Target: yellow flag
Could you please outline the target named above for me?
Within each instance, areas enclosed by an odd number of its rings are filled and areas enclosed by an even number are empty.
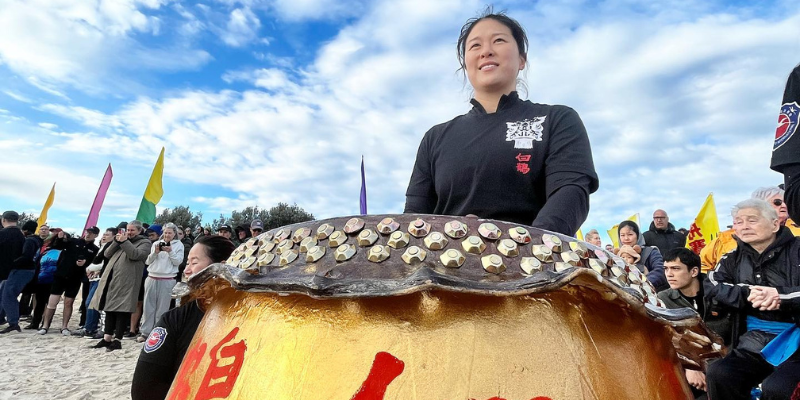
[[[161,151],[156,164],[154,168],[140,205],[140,208],[137,214],[137,220],[144,223],[152,224],[156,217],[156,206],[163,196],[164,192],[162,183],[164,166],[164,155],[165,149],[162,147]]]
[[[619,224],[617,224],[607,231],[607,232],[615,248],[619,248],[620,247],[618,231]],[[636,213],[627,218],[626,220],[634,222],[639,226],[641,231],[641,226],[639,220],[639,215],[640,214]]]
[[[47,218],[48,212],[52,205],[54,201],[55,193],[55,182],[46,201],[42,211],[38,219],[38,227],[42,226],[47,222]]]
[[[584,236],[581,229],[579,229],[575,235],[576,238],[581,241],[584,241]]]
[[[686,247],[690,249],[694,252],[699,255],[701,250],[712,240],[717,237],[720,231],[716,210],[713,198],[713,193],[710,193],[707,197],[694,221],[691,226],[687,234]]]

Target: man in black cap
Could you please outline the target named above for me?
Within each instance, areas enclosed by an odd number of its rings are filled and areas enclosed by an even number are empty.
[[[261,220],[260,219],[256,219],[251,222],[250,229],[252,237],[255,237],[259,235],[263,232],[263,224]]]
[[[62,294],[64,295],[63,315],[61,333],[66,336],[71,335],[68,325],[73,309],[73,304],[81,286],[82,279],[86,274],[86,268],[96,256],[99,250],[94,242],[99,234],[99,229],[95,226],[86,229],[82,238],[69,238],[64,231],[59,232],[52,248],[62,250],[51,288],[49,301],[44,316],[44,331],[47,332]]]
[[[222,236],[230,240],[232,240],[232,230],[230,226],[226,224],[220,225],[217,231],[218,235]]]
[[[22,254],[25,238],[24,234],[17,225],[19,220],[19,214],[14,211],[7,211],[2,214],[2,218],[1,222],[4,229],[0,230],[0,299],[2,299],[7,285],[10,289],[14,284],[14,280],[8,283],[8,279],[14,267],[14,264]],[[19,307],[17,303],[16,309],[6,312],[9,325],[3,332],[15,330],[20,331],[18,324],[19,314]]]

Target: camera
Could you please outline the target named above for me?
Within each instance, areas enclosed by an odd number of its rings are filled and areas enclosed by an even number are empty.
[[[162,250],[166,247],[169,247],[170,245],[171,244],[163,241],[158,244],[160,250]]]

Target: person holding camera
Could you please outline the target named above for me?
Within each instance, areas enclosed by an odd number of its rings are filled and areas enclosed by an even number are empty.
[[[163,313],[169,310],[172,290],[176,282],[175,277],[184,258],[184,245],[177,237],[177,226],[172,223],[168,223],[164,226],[162,236],[151,246],[151,252],[146,260],[148,275],[145,281],[143,319],[141,329],[141,335],[137,338],[137,342],[144,342]]]

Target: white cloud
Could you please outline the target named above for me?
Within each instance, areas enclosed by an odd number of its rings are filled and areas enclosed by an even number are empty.
[[[222,40],[227,44],[234,47],[240,47],[251,42],[257,38],[259,29],[261,24],[257,16],[248,8],[237,8],[230,13],[225,30],[222,35]]]
[[[32,100],[20,94],[10,90],[6,90],[2,92],[4,93],[8,96],[18,101],[26,103],[32,103]]]

